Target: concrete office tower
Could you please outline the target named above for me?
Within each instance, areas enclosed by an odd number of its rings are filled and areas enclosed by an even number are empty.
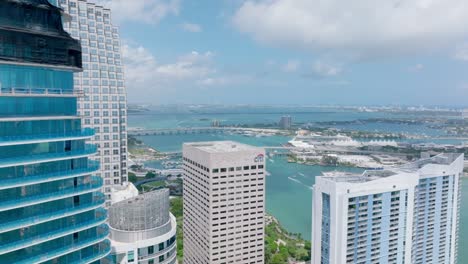
[[[285,129],[290,129],[292,125],[292,117],[290,116],[282,116],[279,123],[280,128]]]
[[[312,263],[380,263],[415,264],[438,263],[455,264],[457,254],[460,192],[459,183],[463,168],[463,154],[441,154],[434,157],[387,170],[365,172],[361,175],[338,174],[317,177],[313,192],[313,214],[312,237]]]
[[[468,109],[464,109],[463,111],[462,109],[462,119],[468,119]]]
[[[78,113],[84,116],[82,126],[94,129],[96,133],[91,141],[99,147],[96,158],[101,164],[101,169],[97,176],[104,178],[104,186],[103,191],[106,195],[106,206],[110,206],[110,199],[111,187],[127,180],[127,115],[126,92],[125,88],[119,36],[118,29],[111,24],[111,11],[95,4],[90,1],[80,0],[57,0],[58,3],[65,13],[71,15],[71,21],[65,24],[65,29],[75,38],[81,41],[83,56],[83,72],[75,73],[75,87],[84,91],[86,95],[78,100]]]
[[[184,207],[184,221],[183,225],[184,237],[184,264],[259,263],[264,263],[264,225],[265,203],[265,163],[264,159],[265,151],[262,149],[230,141],[222,141],[218,142],[188,143],[183,145],[184,179],[183,201]]]
[[[118,264],[130,263],[149,264],[173,264],[177,262],[176,255],[176,219],[169,211],[169,189],[162,189],[156,191],[150,192],[113,204],[109,209],[109,223],[111,232],[110,236],[112,244],[112,252],[109,258],[111,263]]]
[[[99,168],[97,163],[87,159],[97,151],[96,146],[84,142],[93,136],[93,131],[89,129],[82,129],[80,118],[77,114],[76,105],[77,97],[82,96],[82,92],[73,88],[73,73],[81,70],[81,48],[79,42],[73,39],[63,30],[60,10],[45,0],[2,0],[0,4],[0,263],[94,263],[109,254],[108,228],[106,224],[107,214],[103,207],[105,201],[104,196],[100,191],[102,187],[102,179],[93,175]]]

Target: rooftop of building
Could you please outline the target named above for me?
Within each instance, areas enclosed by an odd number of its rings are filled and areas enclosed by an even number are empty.
[[[118,230],[133,231],[137,231],[153,229],[165,225],[169,220],[169,189],[162,189],[142,194],[113,204],[109,209],[109,225],[113,228]]]
[[[450,165],[462,155],[464,155],[460,153],[443,153],[436,156],[430,158],[424,159],[398,166],[397,166],[382,170],[368,170],[361,174],[354,174],[346,172],[337,172],[339,171],[324,173],[321,178],[336,182],[357,183],[362,183],[384,178],[392,176],[397,174],[404,173],[412,173],[417,171],[425,166],[430,164],[443,165]]]
[[[186,143],[183,145],[195,148],[208,153],[229,153],[243,151],[249,151],[259,149],[256,147],[232,141],[213,141],[211,142],[204,142],[190,143]]]
[[[79,71],[82,67],[81,46],[78,40],[72,38],[63,28],[61,9],[51,4],[46,0],[10,0],[6,1],[0,1],[0,37],[0,46],[11,47],[4,50],[0,49],[0,63],[17,64],[38,65],[52,67],[66,68],[68,70]]]

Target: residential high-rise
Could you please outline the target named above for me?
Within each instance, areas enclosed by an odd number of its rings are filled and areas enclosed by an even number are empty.
[[[96,133],[91,142],[98,145],[98,154],[96,158],[101,164],[101,170],[97,175],[104,179],[103,191],[106,195],[107,202],[105,206],[110,206],[110,195],[112,186],[127,181],[127,117],[126,91],[125,87],[118,28],[111,24],[111,10],[102,7],[86,0],[58,0],[59,5],[67,14],[71,15],[71,21],[65,24],[65,29],[75,38],[81,41],[83,56],[83,72],[75,73],[75,87],[83,90],[86,96],[80,98],[78,102],[78,113],[84,116],[82,126],[94,129]]]
[[[360,175],[354,175],[339,173],[317,177],[313,192],[313,213],[312,236],[312,264],[335,263],[370,263],[433,264],[440,263],[453,264],[457,263],[457,257],[460,198],[460,179],[463,168],[463,154],[441,154],[434,157],[387,170],[367,171]]]
[[[177,262],[176,241],[176,229],[177,225],[175,217],[169,211],[169,189],[161,189],[133,197],[113,204],[109,209],[110,238],[112,243],[112,252],[109,256],[110,263],[117,264],[131,263],[150,264],[174,264]]]
[[[219,142],[187,143],[183,145],[184,179],[183,199],[184,221],[183,225],[184,243],[184,263],[188,264],[247,263],[264,263],[264,225],[265,203],[265,150],[230,141],[221,141]]]
[[[462,112],[462,119],[468,119],[468,109],[464,109]]]
[[[0,2],[0,263],[93,263],[105,257],[111,251],[108,239],[107,214],[103,207],[105,201],[104,196],[100,191],[102,187],[102,179],[93,175],[99,168],[98,163],[87,159],[98,151],[94,145],[88,145],[85,141],[93,136],[92,129],[82,129],[80,118],[77,114],[76,103],[77,97],[82,96],[82,92],[73,88],[73,73],[81,70],[81,48],[79,42],[73,39],[63,30],[60,10],[45,0],[5,0]]]
[[[290,129],[292,125],[292,117],[290,116],[282,116],[279,123],[280,128],[285,129]]]

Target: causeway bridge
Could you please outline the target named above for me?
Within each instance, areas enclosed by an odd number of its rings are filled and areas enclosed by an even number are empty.
[[[128,129],[128,135],[135,136],[141,136],[164,135],[169,135],[192,134],[202,134],[225,133],[248,133],[246,132],[255,133],[279,133],[284,131],[277,129],[252,128],[233,127],[179,127],[181,128],[159,129]]]

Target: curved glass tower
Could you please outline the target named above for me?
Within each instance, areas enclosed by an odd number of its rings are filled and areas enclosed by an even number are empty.
[[[0,5],[0,263],[97,263],[110,252],[110,245],[108,240],[107,213],[102,209],[105,199],[100,192],[102,181],[99,177],[92,176],[99,168],[98,164],[87,159],[96,152],[96,147],[84,142],[94,135],[92,130],[81,128],[81,120],[77,115],[76,102],[81,92],[73,89],[73,73],[81,70],[81,49],[79,43],[73,39],[63,30],[60,9],[52,5],[46,0],[1,0]]]

